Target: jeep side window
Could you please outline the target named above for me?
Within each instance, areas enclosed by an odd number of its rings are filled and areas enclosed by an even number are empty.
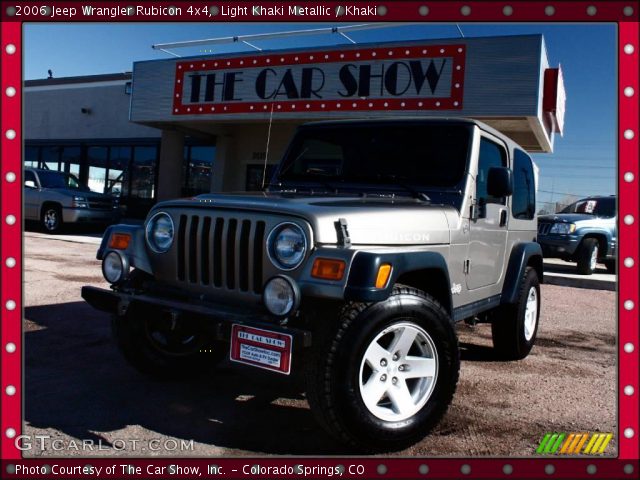
[[[478,171],[476,179],[476,200],[479,205],[484,205],[490,203],[503,204],[507,203],[505,197],[496,197],[490,196],[487,192],[487,181],[489,169],[493,167],[502,167],[506,166],[506,154],[504,149],[497,144],[485,138],[481,138],[479,162],[478,167]]]
[[[533,219],[535,214],[535,185],[534,174],[531,159],[527,154],[520,150],[516,149],[514,156],[514,189],[512,199],[512,212],[514,218],[521,219]]]

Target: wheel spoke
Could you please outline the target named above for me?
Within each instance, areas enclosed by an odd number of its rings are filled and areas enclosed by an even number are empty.
[[[401,352],[401,356],[406,356],[412,346],[417,334],[417,330],[410,328],[403,328],[401,331],[397,332],[395,337],[392,343],[389,348],[389,350],[392,354],[397,352]]]
[[[408,365],[407,368],[403,373],[404,378],[418,378],[431,377],[435,376],[436,368],[436,363],[434,358],[415,357],[405,357],[404,364]]]
[[[362,390],[362,396],[365,403],[370,409],[374,409],[377,405],[380,400],[383,396],[387,389],[387,384],[379,379],[379,376],[375,374],[372,374],[366,384],[363,385]]]
[[[390,356],[389,352],[383,348],[380,344],[375,341],[369,345],[366,351],[364,356],[366,361],[371,368],[376,372],[380,367],[380,363],[381,359],[386,358]]]
[[[393,405],[394,409],[398,414],[402,415],[413,410],[415,406],[415,404],[407,385],[403,379],[399,379],[396,385],[392,385],[388,390],[387,393]]]

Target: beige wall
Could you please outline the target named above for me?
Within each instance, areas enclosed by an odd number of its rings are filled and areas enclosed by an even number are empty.
[[[219,170],[223,170],[223,178],[222,185],[216,177],[213,182],[214,191],[244,191],[246,183],[247,164],[262,164],[263,160],[253,160],[253,152],[265,152],[268,133],[268,124],[247,124],[230,127],[227,135],[218,136],[217,144],[223,148],[217,147],[214,172],[215,177]],[[269,142],[269,149],[267,163],[272,164],[278,164],[284,152],[295,129],[296,125],[292,124],[273,124]]]
[[[216,147],[211,188],[211,192],[223,192],[244,191],[246,186],[247,164],[263,164],[264,160],[254,158],[254,153],[265,153],[268,133],[268,123],[247,123],[234,125],[216,126],[211,129],[211,135],[215,131]],[[160,154],[158,200],[165,200],[179,197],[182,183],[182,170],[184,134],[178,130],[163,129]],[[273,165],[278,164],[296,128],[299,123],[273,123],[271,130],[267,163]]]

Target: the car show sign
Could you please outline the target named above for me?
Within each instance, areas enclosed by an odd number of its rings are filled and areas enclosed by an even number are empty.
[[[412,110],[449,110],[462,108],[464,80],[465,46],[461,44],[446,45],[424,45],[303,52],[183,61],[176,62],[173,111],[174,115],[201,115],[261,112],[265,110],[294,111],[325,111],[401,109]]]

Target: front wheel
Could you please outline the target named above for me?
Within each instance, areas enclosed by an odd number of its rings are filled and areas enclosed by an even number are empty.
[[[598,241],[594,238],[588,238],[583,240],[577,255],[577,269],[580,274],[586,275],[590,275],[595,271],[597,264],[599,252],[599,246]]]
[[[47,233],[52,234],[59,233],[62,228],[63,221],[62,220],[62,212],[60,207],[56,205],[48,205],[43,208],[41,214],[41,226],[43,230]]]
[[[540,288],[538,276],[536,270],[528,266],[521,281],[520,291],[517,303],[510,305],[502,305],[495,313],[495,317],[492,323],[492,336],[494,348],[500,357],[510,360],[517,360],[525,358],[530,352],[536,340],[538,328],[540,311]]]
[[[416,289],[398,286],[386,301],[373,304],[350,304],[345,307],[335,328],[326,327],[324,332],[320,332],[307,379],[307,394],[311,407],[325,429],[344,442],[362,450],[377,452],[403,449],[422,439],[444,414],[452,400],[459,374],[459,353],[456,335],[449,315],[433,298]]]
[[[141,372],[160,379],[172,379],[192,377],[211,372],[216,365],[228,355],[228,345],[220,342],[213,341],[211,337],[197,320],[185,317],[177,318],[168,313],[157,313],[144,312],[131,307],[125,316],[114,316],[112,324],[113,332],[119,348],[128,362]]]

